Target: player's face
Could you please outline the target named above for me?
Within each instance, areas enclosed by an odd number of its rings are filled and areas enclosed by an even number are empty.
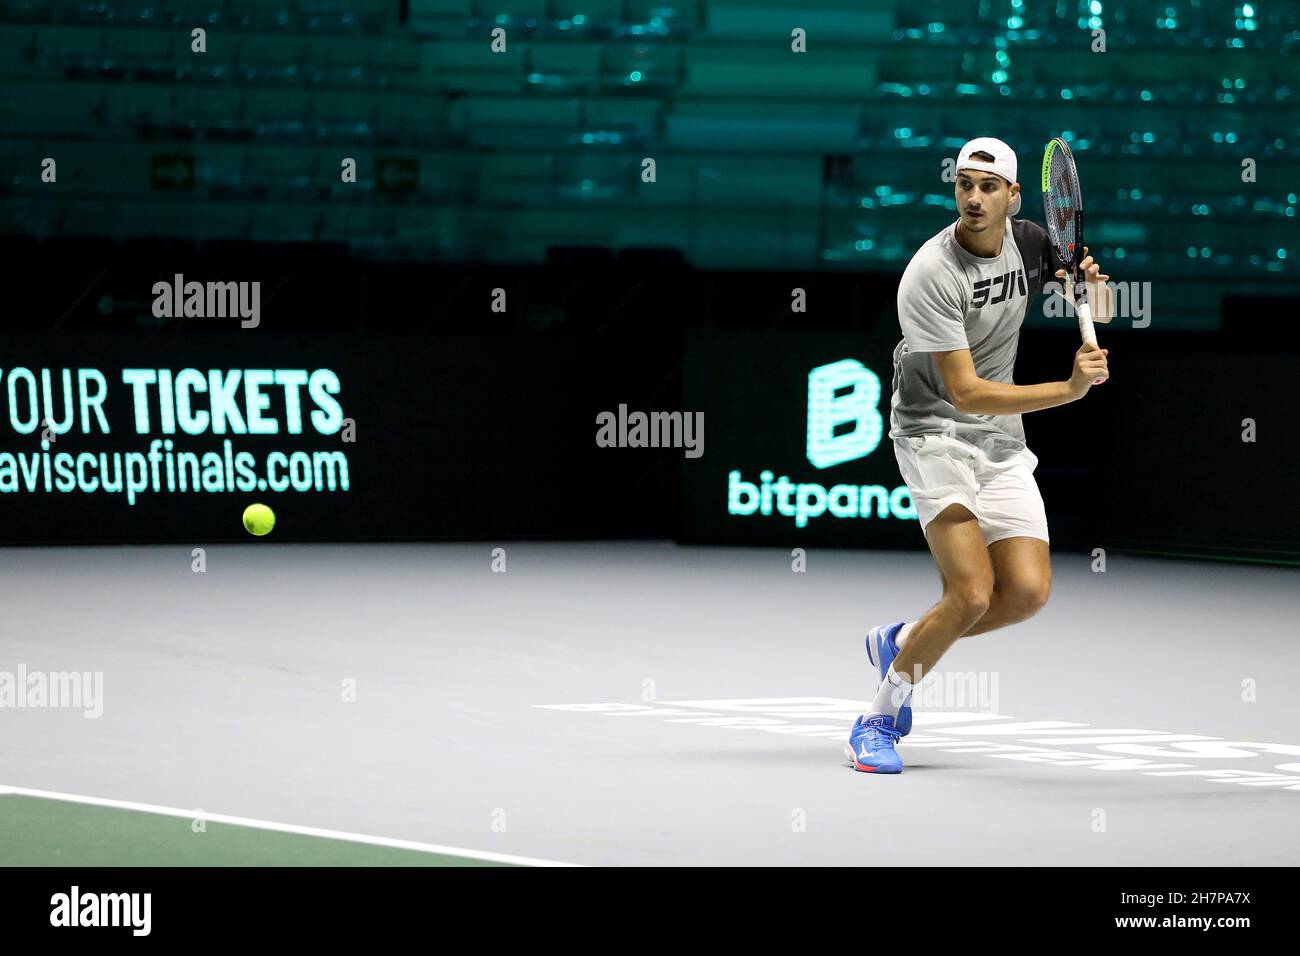
[[[1012,198],[1011,185],[998,175],[974,170],[959,170],[955,185],[955,197],[963,228],[971,232],[979,232],[989,228],[991,224],[1002,222]]]

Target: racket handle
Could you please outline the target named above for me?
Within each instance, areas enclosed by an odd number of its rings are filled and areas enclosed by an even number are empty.
[[[1099,347],[1091,314],[1091,308],[1082,289],[1076,297],[1074,284],[1067,274],[1066,281],[1067,291],[1074,302],[1082,341],[1095,347]],[[1104,378],[1095,378],[1092,384],[1099,385],[1107,380]]]
[[[1074,302],[1081,336],[1084,342],[1094,346],[1098,346],[1094,325],[1092,320],[1090,307],[1085,295],[1081,293],[1074,298]],[[1075,294],[1073,288],[1071,288],[1071,295]]]

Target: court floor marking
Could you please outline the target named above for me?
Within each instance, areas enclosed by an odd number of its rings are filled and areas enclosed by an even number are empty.
[[[982,712],[934,711],[915,715],[918,733],[902,743],[906,748],[931,747],[946,753],[984,754],[992,758],[1166,778],[1200,778],[1215,783],[1300,792],[1300,745],[1232,740],[1197,734],[1179,734],[1135,728],[1098,728],[1085,723],[1053,720],[1017,720],[1006,715]],[[534,704],[536,708],[598,715],[620,719],[661,718],[668,723],[844,741],[848,727],[866,707],[865,701],[817,696],[657,701],[645,704],[605,702],[582,704]],[[1265,761],[1292,758],[1265,771],[1234,767],[1202,766],[1201,762],[1258,758]],[[1089,750],[1060,750],[1063,745],[1093,748]],[[799,723],[811,720],[828,720],[836,723]],[[1195,763],[1169,762],[1180,757]]]
[[[135,802],[4,785],[0,785],[0,797],[11,794],[43,799],[146,813],[305,836],[487,861],[537,867],[565,867],[582,865],[555,861],[447,846],[414,841],[261,820],[257,819]]]

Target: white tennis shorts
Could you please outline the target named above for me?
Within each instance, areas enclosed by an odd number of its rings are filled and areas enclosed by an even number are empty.
[[[1033,474],[1039,459],[1026,447],[1002,462],[993,462],[982,448],[946,435],[928,435],[894,438],[895,452],[901,474],[907,484],[924,534],[930,521],[951,504],[962,504],[977,518],[986,545],[1007,537],[1026,536],[1049,541],[1044,505]]]

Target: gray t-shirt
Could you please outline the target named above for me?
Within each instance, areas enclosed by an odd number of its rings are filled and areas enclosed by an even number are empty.
[[[897,309],[903,337],[893,352],[894,370],[890,438],[943,433],[984,448],[992,460],[1000,461],[1026,446],[1021,414],[1005,415],[963,414],[955,409],[929,352],[970,349],[976,373],[983,379],[1012,384],[1019,332],[1028,307],[1054,272],[1045,230],[1030,221],[1010,219],[999,256],[983,259],[962,248],[955,238],[955,222],[926,242],[911,259],[897,292]]]

